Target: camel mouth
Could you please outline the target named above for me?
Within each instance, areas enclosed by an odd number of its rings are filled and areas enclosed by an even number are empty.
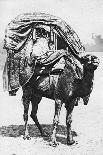
[[[100,64],[98,62],[94,62],[92,63],[94,66],[98,66]]]
[[[99,59],[91,59],[93,60],[88,60],[88,62],[86,63],[91,64],[98,64],[99,66],[100,61],[99,63]]]
[[[93,55],[87,55],[83,57],[84,65],[88,70],[96,70],[99,65],[99,62],[100,64],[99,58]]]
[[[86,69],[94,71],[95,70],[96,70],[99,65],[100,62],[98,58],[96,57],[91,57],[91,59],[87,59],[89,60],[83,65],[87,68]]]
[[[96,61],[94,62],[89,62],[84,66],[89,70],[96,70],[99,65],[100,64]]]
[[[98,66],[100,62],[98,58],[94,59],[90,62],[93,64],[93,65],[98,67]]]
[[[100,62],[98,57],[93,55],[88,55],[90,54],[87,55],[83,57],[82,58],[83,64],[93,64],[97,66],[98,66]]]

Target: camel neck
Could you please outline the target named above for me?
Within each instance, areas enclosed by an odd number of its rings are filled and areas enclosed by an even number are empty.
[[[83,81],[84,81],[89,84],[90,83],[92,83],[94,78],[94,71],[91,70],[87,71],[89,70],[84,70]]]

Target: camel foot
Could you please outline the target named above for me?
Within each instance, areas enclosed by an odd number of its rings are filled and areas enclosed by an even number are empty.
[[[68,140],[67,143],[67,145],[72,145],[76,142],[73,140]]]
[[[72,131],[72,136],[75,137],[79,135],[74,131]]]
[[[51,141],[49,144],[50,146],[55,147],[60,144],[56,141]]]
[[[24,140],[28,139],[26,140],[31,140],[31,137],[28,135],[24,135],[23,138]]]

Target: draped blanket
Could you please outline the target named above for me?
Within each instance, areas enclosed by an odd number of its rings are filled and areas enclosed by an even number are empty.
[[[13,53],[13,51],[11,50],[8,51],[8,55],[5,67],[4,68],[3,76],[4,86],[3,84],[4,90],[6,90],[10,91],[14,90],[27,83],[29,79],[30,79],[34,72],[35,65],[30,66],[29,64],[28,66],[28,61],[29,57],[27,56],[26,52],[28,49],[28,44],[26,44],[25,48],[24,48],[18,53]]]
[[[36,13],[28,13],[22,14],[18,16],[9,23],[7,27],[5,32],[4,47],[7,51],[7,61],[5,66],[3,75],[4,83],[4,89],[8,90],[9,91],[14,90],[26,84],[33,74],[35,69],[35,65],[31,65],[31,66],[27,64],[31,51],[32,53],[33,47],[33,41],[32,39],[33,31],[36,27],[44,25],[50,27],[60,36],[61,36],[68,45],[68,46],[71,50],[72,55],[76,55],[79,57],[80,54],[85,51],[84,47],[75,31],[64,21],[59,18],[56,17],[48,14],[35,12]],[[46,59],[41,59],[42,64],[47,65],[54,62],[56,57],[59,58],[57,57],[63,56],[64,53],[60,52],[58,56],[56,54],[58,53],[53,54],[53,56],[46,57]]]
[[[69,46],[73,51],[74,52],[76,52],[76,54],[80,54],[79,53],[84,51],[84,47],[81,42],[78,36],[74,30],[64,21],[59,18],[56,17],[48,14],[43,13],[39,13],[37,12],[35,13],[26,13],[18,16],[8,24],[5,34],[5,41],[4,48],[18,51],[19,50],[25,45],[28,38],[32,34],[32,30],[38,26],[39,25],[43,25],[52,26],[59,35],[66,41]]]

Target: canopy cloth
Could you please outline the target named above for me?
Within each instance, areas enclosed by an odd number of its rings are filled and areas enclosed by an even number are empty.
[[[17,51],[21,49],[23,45],[27,43],[26,42],[28,38],[33,33],[33,29],[35,28],[39,25],[44,25],[53,26],[53,27],[67,43],[72,50],[78,54],[84,51],[84,47],[81,42],[78,36],[74,30],[64,21],[59,18],[48,14],[43,13],[39,13],[37,12],[35,13],[28,13],[22,14],[18,16],[8,24],[8,25],[5,32],[5,39],[4,48],[12,50],[16,50]]]
[[[80,54],[85,51],[84,47],[75,31],[64,21],[59,18],[48,14],[35,12],[36,13],[28,13],[22,14],[18,16],[9,23],[7,27],[5,32],[4,47],[7,51],[7,56],[6,69],[4,69],[3,78],[6,84],[8,83],[8,86],[4,86],[4,90],[5,88],[7,89],[8,87],[8,91],[14,90],[20,87],[21,86],[25,85],[26,82],[30,79],[34,72],[35,66],[33,65],[31,66],[26,63],[26,61],[28,58],[28,53],[31,53],[33,49],[33,40],[32,38],[34,29],[40,26],[47,26],[52,27],[59,36],[61,36],[71,50],[70,50],[72,54],[77,56],[80,57]],[[45,61],[46,64],[50,63]],[[52,64],[51,57],[50,59],[50,60]],[[8,76],[8,81],[7,79]]]

